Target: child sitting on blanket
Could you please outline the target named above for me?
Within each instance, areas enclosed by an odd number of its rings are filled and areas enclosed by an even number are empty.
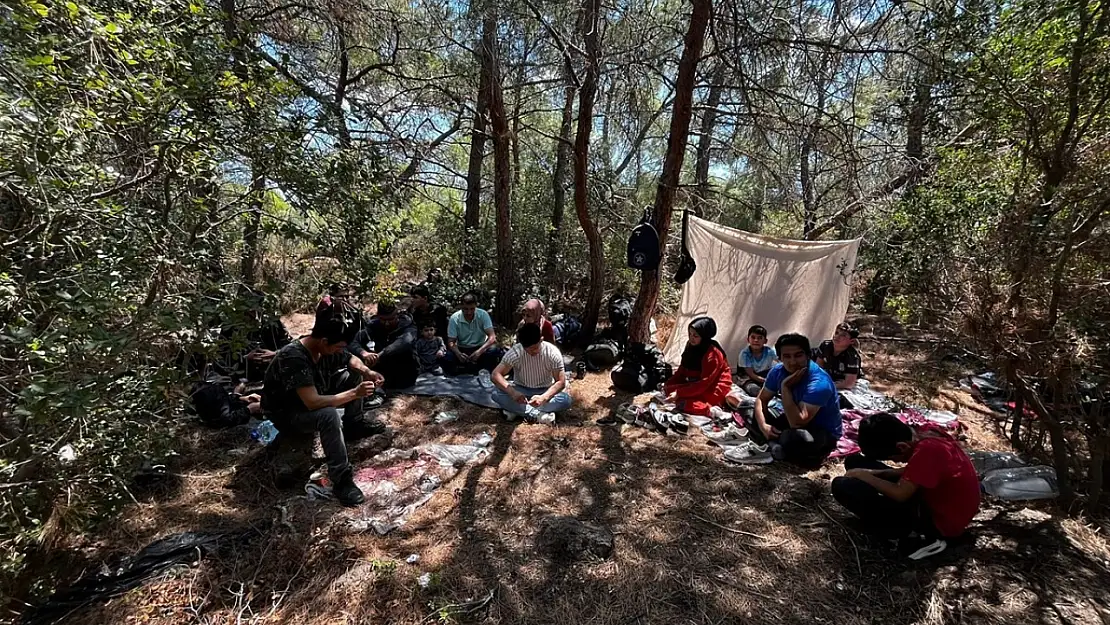
[[[946,539],[960,536],[980,509],[980,488],[975,469],[968,455],[954,438],[934,430],[915,430],[892,414],[880,413],[863,419],[858,428],[858,443],[862,453],[845,458],[845,476],[834,478],[831,486],[833,497],[844,507],[859,518],[873,531],[901,540],[899,548],[908,557],[915,560],[937,554],[946,548]],[[895,469],[883,463],[887,460],[907,463],[903,469]]]
[[[415,350],[419,359],[421,372],[429,372],[437,376],[443,375],[443,370],[441,364],[442,359],[446,356],[446,347],[442,337],[436,336],[436,327],[434,321],[425,323],[421,331],[421,336],[415,342]]]
[[[741,380],[740,385],[747,394],[752,397],[758,396],[767,376],[777,359],[775,348],[767,345],[767,331],[762,325],[753,325],[748,331],[747,341],[749,345],[740,352],[737,373]]]

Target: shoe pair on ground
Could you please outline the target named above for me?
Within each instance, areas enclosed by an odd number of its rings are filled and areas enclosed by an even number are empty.
[[[640,407],[630,403],[620,405],[612,414],[597,421],[598,425],[611,425],[621,423],[648,428],[663,434],[670,432],[680,435],[687,435],[689,428],[689,423],[685,416],[680,414],[666,411],[657,406]]]
[[[533,407],[529,406],[523,416],[506,410],[501,411],[507,421],[511,422],[523,417],[524,421],[528,423],[547,425],[553,425],[557,417],[552,413],[546,413],[538,410]]]

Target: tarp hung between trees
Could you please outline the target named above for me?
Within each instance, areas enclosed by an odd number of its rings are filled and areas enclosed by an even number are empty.
[[[673,334],[665,349],[665,359],[677,365],[687,341],[687,328],[690,321],[704,314],[715,319],[718,329],[717,339],[726,350],[730,362],[735,368],[739,353],[746,345],[746,332],[751,325],[760,324],[767,328],[771,345],[781,333],[798,332],[809,337],[814,346],[830,336],[847,311],[852,280],[860,239],[841,241],[796,241],[753,234],[690,216],[687,243],[698,269],[683,288],[680,307]]]

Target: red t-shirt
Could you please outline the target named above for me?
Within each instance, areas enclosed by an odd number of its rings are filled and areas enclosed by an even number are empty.
[[[541,326],[541,336],[542,340],[550,343],[555,344],[555,336],[552,322],[545,317],[542,321]]]
[[[980,508],[980,487],[977,475],[969,457],[955,440],[945,435],[934,435],[920,440],[915,447],[902,477],[918,486],[938,531],[945,537],[955,537],[961,535]]]

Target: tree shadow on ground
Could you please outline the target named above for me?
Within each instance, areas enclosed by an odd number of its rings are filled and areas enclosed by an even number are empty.
[[[413,400],[389,417],[399,432],[397,446],[466,440],[483,431],[494,434],[487,458],[459,473],[403,527],[385,536],[343,534],[331,523],[339,508],[260,488],[253,496],[221,495],[226,516],[189,516],[188,503],[158,505],[160,528],[176,515],[184,525],[236,521],[259,529],[260,537],[230,554],[87,614],[75,622],[119,622],[151,615],[151,606],[162,606],[172,614],[149,621],[170,623],[265,618],[297,623],[368,622],[413,623],[444,618],[462,623],[835,622],[839,625],[933,623],[971,621],[1065,623],[1059,613],[1075,603],[1100,601],[1109,578],[1107,564],[1074,545],[1055,518],[1028,524],[1010,513],[976,523],[973,539],[924,564],[898,560],[888,544],[856,533],[826,491],[835,463],[809,473],[778,466],[730,466],[699,434],[677,439],[626,426],[560,425],[554,428],[505,422],[498,413],[438,400]],[[609,528],[616,536],[614,554],[607,560],[556,561],[537,552],[534,541],[538,520],[552,514],[568,515]],[[574,425],[605,414],[621,398],[606,396],[580,406]],[[446,425],[425,425],[428,414],[446,407],[459,411],[460,420]],[[408,553],[421,556],[416,564],[403,564]]]

